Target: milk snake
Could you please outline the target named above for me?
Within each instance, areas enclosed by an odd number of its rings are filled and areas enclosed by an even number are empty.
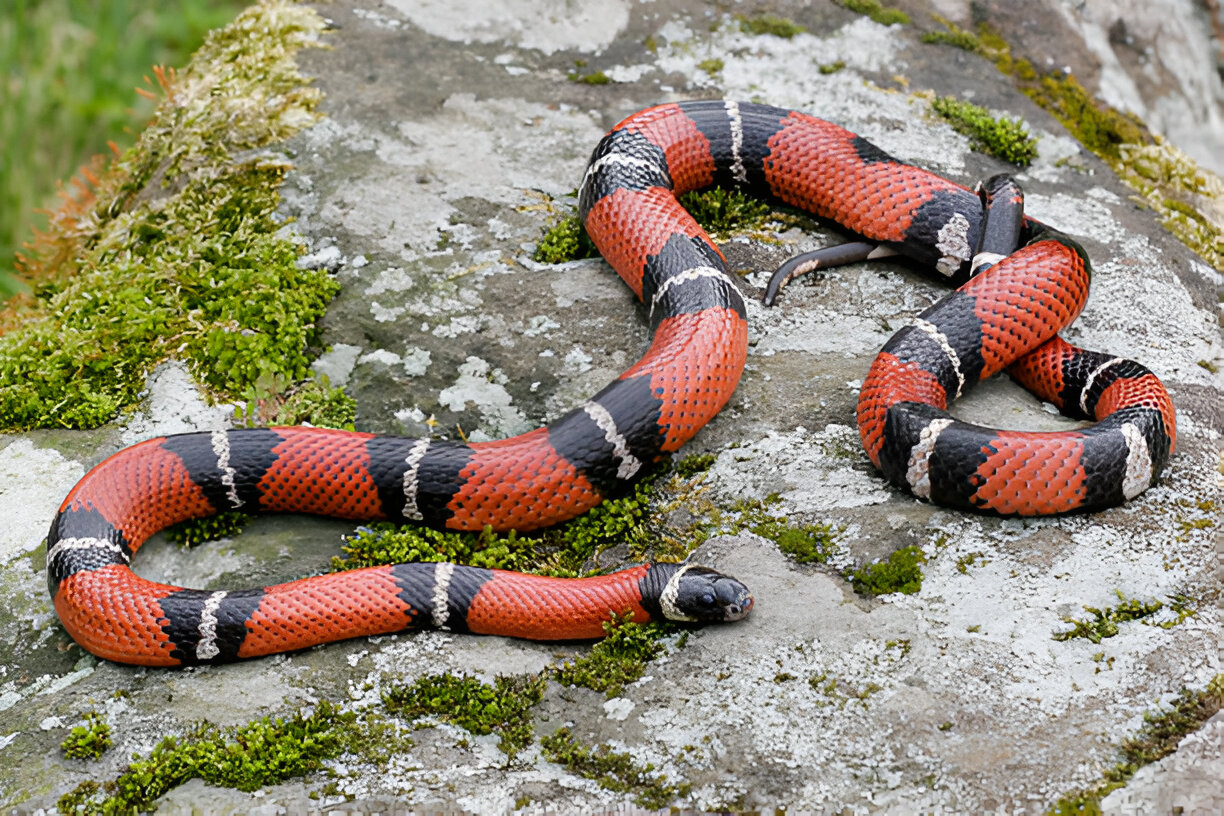
[[[837,263],[897,253],[961,286],[890,339],[862,383],[857,419],[868,454],[890,482],[932,501],[1000,514],[1040,514],[1103,508],[1132,497],[1155,481],[1174,443],[1174,415],[1168,395],[1153,375],[1136,363],[1076,349],[1055,336],[1080,312],[1087,294],[1089,263],[1080,248],[1008,207],[988,208],[975,192],[894,159],[846,129],[800,113],[751,103],[697,101],[659,106],[633,115],[611,130],[595,149],[579,190],[579,210],[587,232],[612,266],[649,309],[654,338],[644,357],[603,390],[547,427],[504,441],[472,444],[300,427],[217,431],[152,439],[122,450],[93,468],[71,491],[53,521],[47,541],[48,584],[60,619],[76,641],[99,657],[148,665],[190,665],[253,657],[350,637],[427,627],[545,639],[598,638],[610,613],[634,612],[635,619],[734,620],[748,613],[753,599],[736,580],[690,565],[644,565],[590,579],[555,579],[445,564],[406,564],[312,577],[277,586],[237,591],[199,591],[152,583],[131,573],[130,558],[150,535],[175,522],[228,510],[313,513],[350,519],[412,521],[454,530],[541,528],[574,517],[631,484],[647,467],[680,448],[723,407],[736,387],[747,352],[746,308],[721,252],[676,200],[678,194],[714,184],[739,187],[832,220],[862,240],[798,259],[771,282],[769,298],[794,274]],[[1058,433],[1018,433],[980,428],[951,419],[945,405],[973,383],[1003,369],[1064,412],[1099,420],[1087,429]]]

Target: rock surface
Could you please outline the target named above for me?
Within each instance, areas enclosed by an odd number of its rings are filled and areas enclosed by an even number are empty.
[[[1024,119],[1040,139],[1040,158],[1021,175],[1031,214],[1082,239],[1095,264],[1094,294],[1068,340],[1142,361],[1166,381],[1178,406],[1178,450],[1161,484],[1127,506],[1091,516],[1023,521],[969,516],[926,505],[888,489],[860,451],[852,419],[859,381],[888,334],[943,293],[926,278],[898,264],[857,265],[792,284],[779,308],[764,310],[755,298],[770,270],[789,253],[838,240],[834,232],[782,231],[779,244],[734,239],[723,246],[749,303],[751,354],[736,396],[685,451],[719,454],[706,483],[715,502],[780,494],[786,515],[837,527],[839,552],[829,566],[798,566],[758,536],[723,537],[705,544],[694,557],[746,580],[759,605],[744,624],[699,631],[617,699],[552,685],[536,716],[540,735],[567,723],[585,743],[607,743],[692,788],[682,807],[855,812],[1042,812],[1064,793],[1095,783],[1146,712],[1221,673],[1221,443],[1224,382],[1216,273],[1164,232],[1109,171],[981,58],[920,42],[913,27],[883,26],[830,4],[780,3],[776,9],[812,31],[788,39],[745,33],[721,5],[690,0],[530,0],[341,2],[319,8],[333,23],[326,49],[302,57],[326,96],[324,120],[286,145],[297,167],[286,182],[284,210],[316,261],[332,267],[343,286],[322,327],[331,349],[317,365],[358,400],[360,430],[414,434],[459,426],[471,440],[517,434],[555,418],[613,378],[639,356],[648,335],[629,292],[600,260],[538,265],[529,254],[554,212],[566,212],[589,152],[605,130],[636,109],[668,99],[727,96],[804,109],[849,127],[893,154],[966,184],[1006,169],[930,114],[918,90],[959,96]],[[49,806],[81,780],[114,777],[130,757],[202,716],[225,726],[326,698],[361,705],[393,676],[452,670],[484,677],[533,671],[581,649],[437,634],[361,640],[248,664],[179,672],[145,671],[96,661],[68,641],[47,601],[38,546],[58,503],[85,468],[126,442],[169,431],[223,424],[169,365],[151,382],[148,408],[118,431],[32,433],[0,442],[0,506],[8,523],[0,572],[0,754],[7,766],[0,802],[22,813]],[[349,811],[373,812],[391,801],[427,810],[576,812],[626,808],[632,800],[546,761],[534,746],[509,765],[494,741],[445,726],[413,733],[414,747],[379,773],[336,767]],[[136,562],[144,576],[206,587],[285,580],[321,569],[350,524],[267,517],[240,538],[184,553],[156,540]],[[1109,812],[1207,812],[1223,772],[1220,716],[1104,802]],[[327,781],[320,775],[246,795],[190,783],[164,798],[159,812],[299,812],[342,800],[309,798]],[[1116,606],[1119,594],[1145,601],[1188,596],[1196,614],[1167,629],[1132,620],[1100,643],[1052,638],[1086,607]],[[838,572],[913,544],[928,557],[919,594],[860,598]],[[1012,427],[1069,427],[1004,382],[989,382],[958,409],[962,417]],[[57,746],[84,711],[97,708],[113,726],[117,745],[96,764],[63,759]],[[964,22],[964,6],[945,0],[931,7]],[[611,80],[599,86],[567,78],[599,70]]]

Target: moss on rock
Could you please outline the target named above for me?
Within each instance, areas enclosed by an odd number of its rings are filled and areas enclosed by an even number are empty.
[[[338,287],[323,270],[298,269],[299,246],[282,235],[275,213],[287,164],[250,151],[275,143],[313,121],[320,96],[297,71],[293,58],[300,49],[314,44],[324,24],[313,10],[280,0],[265,0],[210,36],[183,72],[157,71],[163,99],[136,145],[111,163],[77,199],[68,200],[20,266],[33,291],[7,313],[0,342],[0,427],[96,427],[137,402],[152,367],[169,358],[184,359],[200,382],[222,397],[258,392],[257,384],[272,379],[291,384],[307,376],[310,350],[316,342],[314,324]]]

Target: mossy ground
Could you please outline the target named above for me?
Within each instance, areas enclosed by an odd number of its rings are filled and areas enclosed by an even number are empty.
[[[619,696],[626,685],[640,679],[644,674],[646,663],[665,653],[668,647],[660,639],[675,631],[676,626],[666,623],[637,624],[633,622],[631,613],[627,616],[615,616],[604,624],[606,637],[593,645],[587,655],[574,659],[552,669],[552,677],[563,685],[577,685],[606,693],[608,698]]]
[[[893,593],[912,594],[918,592],[921,588],[923,576],[920,565],[926,560],[921,548],[912,545],[895,551],[882,561],[867,564],[851,571],[847,576],[855,590],[861,594],[871,596]]]
[[[426,717],[456,725],[476,735],[498,734],[500,748],[511,759],[532,742],[534,734],[530,711],[541,699],[545,688],[545,676],[497,677],[492,685],[471,677],[455,677],[451,675],[430,675],[420,677],[411,683],[395,685],[383,693],[383,702],[387,710],[406,719]]]
[[[769,13],[761,13],[753,16],[739,14],[735,15],[735,19],[738,23],[741,31],[754,35],[770,35],[789,40],[798,34],[807,32],[805,28],[786,18]]]
[[[287,718],[265,718],[234,729],[221,729],[203,721],[182,737],[165,737],[145,758],[136,757],[120,776],[102,785],[88,780],[58,800],[58,810],[66,814],[116,814],[154,811],[158,797],[196,777],[213,785],[251,791],[320,769],[325,761],[353,747],[351,726],[356,718],[323,700],[309,713],[299,712]]]
[[[891,25],[895,24],[904,25],[910,23],[910,18],[905,12],[895,8],[886,7],[877,0],[833,0],[836,4],[856,13],[867,16],[875,22],[885,25]]]
[[[85,724],[73,728],[69,735],[61,744],[61,751],[68,759],[97,759],[112,745],[111,728],[97,712],[88,712],[85,717]]]
[[[295,69],[294,55],[314,42],[324,23],[313,11],[290,3],[268,0],[245,11],[230,25],[212,33],[184,72],[157,71],[162,99],[136,146],[87,176],[89,183],[58,212],[19,267],[32,289],[5,311],[0,339],[0,427],[97,427],[136,403],[152,368],[170,357],[186,361],[197,379],[217,396],[250,399],[269,396],[260,386],[269,382],[290,385],[306,377],[310,353],[318,350],[314,324],[338,287],[323,270],[298,269],[299,246],[278,234],[277,189],[288,166],[265,156],[251,158],[254,150],[277,142],[314,120],[319,95]]]
[[[1119,634],[1119,624],[1131,621],[1136,621],[1169,629],[1195,614],[1187,598],[1173,597],[1167,604],[1157,599],[1145,602],[1134,598],[1128,598],[1119,590],[1115,590],[1120,603],[1115,607],[1097,608],[1089,606],[1083,608],[1091,617],[1086,619],[1064,618],[1064,622],[1072,624],[1071,629],[1053,634],[1053,639],[1060,641],[1081,638],[1097,643]],[[1175,617],[1153,623],[1150,619],[1167,608]]]
[[[983,107],[950,97],[936,97],[931,103],[933,110],[952,124],[957,131],[971,138],[974,148],[1021,167],[1028,166],[1037,154],[1036,139],[1030,135],[1024,122],[1003,117],[994,117]]]
[[[1182,689],[1177,699],[1168,708],[1145,713],[1143,726],[1119,747],[1119,761],[1106,771],[1101,782],[1090,788],[1065,795],[1052,805],[1048,812],[1052,816],[1091,815],[1102,813],[1100,801],[1112,791],[1125,785],[1141,767],[1159,760],[1173,752],[1184,737],[1195,731],[1224,707],[1224,673],[1213,678],[1203,690]]]
[[[567,727],[563,727],[550,736],[540,740],[545,757],[579,775],[596,781],[601,787],[610,791],[632,793],[637,804],[642,807],[652,809],[664,808],[677,798],[688,795],[690,787],[687,783],[669,784],[665,775],[655,773],[653,764],[640,765],[627,753],[616,751],[606,745],[591,747],[581,744]]]

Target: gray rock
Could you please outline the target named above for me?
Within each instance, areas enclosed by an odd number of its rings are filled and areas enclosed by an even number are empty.
[[[1065,792],[1096,783],[1144,712],[1221,673],[1221,375],[1199,363],[1224,364],[1214,271],[1168,235],[1115,177],[981,58],[919,43],[914,27],[885,27],[829,4],[778,6],[812,31],[790,39],[744,34],[720,5],[684,0],[527,0],[360,3],[341,1],[320,8],[335,26],[303,64],[325,93],[325,120],[288,143],[296,167],[286,182],[284,211],[313,253],[344,285],[322,324],[331,352],[318,368],[357,398],[359,430],[421,434],[429,417],[474,439],[512,435],[548,422],[597,390],[640,356],[648,335],[630,293],[600,260],[545,266],[528,259],[552,212],[564,211],[598,137],[625,115],[654,102],[704,96],[752,98],[803,109],[845,125],[897,156],[967,184],[1004,169],[930,114],[917,89],[959,95],[1026,120],[1040,140],[1041,159],[1020,175],[1032,214],[1082,239],[1095,264],[1094,294],[1068,340],[1142,361],[1166,381],[1178,406],[1178,450],[1161,484],[1126,506],[1092,516],[1016,521],[966,515],[923,504],[886,487],[858,447],[853,415],[859,381],[888,335],[943,291],[904,265],[881,263],[843,268],[791,285],[778,309],[764,310],[754,296],[784,256],[837,239],[836,231],[780,233],[781,247],[734,238],[724,247],[748,297],[752,348],[740,386],[729,405],[684,451],[717,453],[708,483],[715,501],[780,494],[782,511],[797,521],[830,523],[840,530],[838,555],[828,567],[797,566],[756,535],[710,540],[694,558],[737,575],[753,586],[759,606],[743,624],[699,631],[611,703],[593,692],[550,686],[537,718],[542,735],[567,722],[584,742],[605,742],[693,788],[680,806],[830,812],[1041,812]],[[84,434],[36,433],[9,438],[0,452],[0,506],[9,525],[0,573],[0,755],[7,766],[0,802],[23,813],[46,807],[81,780],[114,777],[130,757],[202,717],[229,725],[325,699],[370,704],[390,677],[446,670],[491,676],[535,671],[576,648],[437,634],[366,639],[252,663],[179,672],[132,669],[85,657],[54,622],[36,550],[59,501],[87,466],[118,444],[114,430]],[[545,761],[534,745],[508,767],[494,740],[444,726],[414,733],[415,746],[383,771],[335,764],[351,812],[378,812],[393,803],[429,810],[505,812],[526,796],[530,813],[623,810],[633,801]],[[349,524],[268,517],[240,538],[183,553],[155,540],[136,562],[146,577],[215,586],[280,581],[322,569]],[[1208,808],[1223,772],[1218,718],[1105,802],[1112,812]],[[249,795],[190,783],[164,798],[162,812],[305,813],[341,801],[309,798],[327,781],[319,775]],[[1116,606],[1118,591],[1133,599],[1192,598],[1196,615],[1168,629],[1130,621],[1103,643],[1053,639],[1082,608]],[[927,556],[921,593],[861,599],[838,573],[911,544]],[[1010,427],[1071,427],[1005,382],[991,382],[963,402],[959,415]],[[148,409],[117,436],[215,422],[198,397],[169,374],[152,382]],[[117,745],[96,764],[64,760],[56,747],[84,711],[97,708],[113,726]],[[606,86],[568,81],[577,59],[612,79]],[[724,62],[713,75],[698,66],[712,56]],[[839,61],[845,69],[822,75],[817,66]]]

